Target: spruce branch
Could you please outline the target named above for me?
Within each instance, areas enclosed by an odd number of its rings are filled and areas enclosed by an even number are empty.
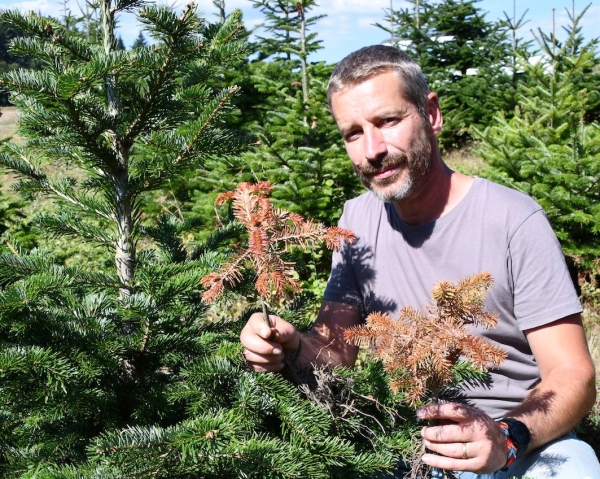
[[[459,364],[466,363],[477,369],[485,371],[491,367],[499,367],[506,356],[506,352],[496,345],[483,338],[474,336],[466,326],[470,325],[481,326],[487,329],[495,327],[498,315],[484,310],[486,291],[494,284],[490,273],[482,272],[454,283],[444,280],[436,283],[432,291],[433,305],[422,311],[410,306],[401,311],[397,321],[390,314],[377,312],[369,314],[364,325],[348,328],[345,333],[346,340],[356,345],[371,345],[375,355],[382,360],[388,374],[391,390],[404,392],[409,402],[414,406],[429,393],[435,403],[442,388],[456,382],[455,368]]]
[[[422,311],[410,306],[403,309],[397,321],[388,313],[375,312],[368,316],[365,325],[349,328],[345,332],[346,340],[356,345],[370,345],[375,356],[381,360],[388,375],[389,386],[395,393],[402,392],[413,407],[428,396],[431,401],[437,404],[442,389],[461,381],[465,368],[485,372],[491,367],[499,367],[506,357],[506,352],[496,345],[483,338],[474,336],[466,326],[470,325],[481,326],[487,329],[495,327],[497,323],[497,315],[484,310],[486,293],[493,284],[492,276],[486,271],[453,283],[445,280],[437,281],[432,290],[433,304]],[[454,477],[439,469],[431,468],[432,477]],[[421,457],[423,445],[418,440],[412,458]],[[411,478],[422,477],[422,466],[418,466],[412,471]]]
[[[153,109],[163,92],[165,85],[172,81],[173,70],[175,70],[178,50],[180,50],[186,39],[194,33],[195,20],[195,4],[189,3],[186,7],[179,18],[173,18],[175,24],[170,34],[170,39],[166,44],[167,50],[157,71],[154,77],[154,81],[150,84],[148,93],[144,99],[144,104],[130,126],[124,137],[124,143],[128,144],[132,143],[142,130],[148,121]],[[149,11],[143,10],[147,15]],[[155,15],[161,12],[154,12]]]
[[[231,86],[227,91],[227,93],[222,95],[217,104],[201,126],[197,130],[193,136],[185,146],[182,152],[173,162],[174,165],[178,165],[187,159],[194,151],[194,147],[203,134],[222,110],[229,104],[231,97],[239,91],[239,87],[235,86]]]
[[[2,238],[2,243],[4,243],[7,247],[15,256],[20,257],[19,253],[18,252],[15,247],[11,244],[7,238]]]
[[[66,183],[63,182],[55,183],[49,180],[46,175],[35,166],[27,155],[20,146],[13,143],[6,143],[2,145],[4,150],[0,155],[0,163],[1,163],[16,170],[24,176],[31,178],[28,184],[33,185],[35,190],[53,194],[57,197],[81,209],[95,214],[106,219],[111,219],[109,215],[97,208],[92,208],[87,204],[72,194],[63,187]],[[20,183],[15,187],[17,188],[23,183]]]
[[[306,248],[322,241],[328,248],[338,251],[344,242],[352,243],[355,237],[351,231],[337,227],[326,227],[321,224],[305,219],[301,215],[275,209],[268,197],[274,188],[269,182],[248,183],[244,182],[238,185],[236,190],[220,194],[216,200],[218,205],[231,200],[235,219],[245,227],[248,238],[246,248],[242,250],[218,270],[208,274],[202,278],[201,285],[208,288],[201,297],[207,303],[211,303],[223,292],[225,285],[234,286],[241,281],[243,268],[252,269],[256,275],[255,288],[261,300],[265,322],[270,325],[268,310],[269,299],[299,292],[300,286],[297,280],[293,262],[285,261],[281,255],[295,248]]]

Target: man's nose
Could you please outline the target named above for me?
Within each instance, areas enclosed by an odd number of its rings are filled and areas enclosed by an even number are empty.
[[[380,160],[384,156],[387,154],[387,147],[384,136],[379,128],[374,128],[364,132],[364,149],[365,159],[371,162]]]

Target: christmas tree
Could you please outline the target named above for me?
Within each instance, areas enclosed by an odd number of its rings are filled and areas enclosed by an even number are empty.
[[[566,40],[559,41],[556,32],[546,33],[538,30],[537,37],[541,51],[541,62],[524,66],[530,79],[520,87],[517,106],[511,119],[499,114],[488,128],[477,133],[481,141],[480,153],[491,166],[489,176],[495,180],[527,193],[537,200],[546,212],[566,254],[581,271],[594,269],[594,262],[600,253],[600,191],[597,186],[600,166],[597,160],[600,149],[600,131],[598,127],[598,107],[600,99],[597,89],[598,74],[595,68],[599,64],[596,40],[585,42],[581,34],[580,22],[588,8],[577,14],[570,12],[571,24],[566,30]]]
[[[510,110],[514,107],[514,92],[513,79],[506,71],[512,50],[504,22],[487,20],[482,10],[477,6],[478,0],[444,0],[437,2],[426,0],[408,0],[412,6],[396,10],[390,9],[386,12],[386,23],[376,25],[390,34],[392,44],[404,50],[418,62],[429,81],[430,88],[438,94],[444,117],[444,127],[439,137],[440,145],[445,149],[461,148],[471,143],[473,139],[472,126],[486,126],[495,112]],[[518,23],[512,26],[517,28],[522,24]]]

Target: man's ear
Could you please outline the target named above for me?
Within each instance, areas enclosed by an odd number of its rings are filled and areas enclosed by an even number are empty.
[[[439,105],[439,101],[436,93],[432,92],[428,93],[427,105],[429,118],[432,130],[436,136],[441,132],[443,125],[443,119],[441,111]]]

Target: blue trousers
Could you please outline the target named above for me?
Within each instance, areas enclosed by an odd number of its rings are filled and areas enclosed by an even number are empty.
[[[570,433],[552,442],[525,455],[505,469],[488,474],[477,474],[470,472],[458,472],[460,479],[510,479],[515,478],[522,479],[600,479],[600,464],[592,448],[586,443],[576,438],[575,433]]]

